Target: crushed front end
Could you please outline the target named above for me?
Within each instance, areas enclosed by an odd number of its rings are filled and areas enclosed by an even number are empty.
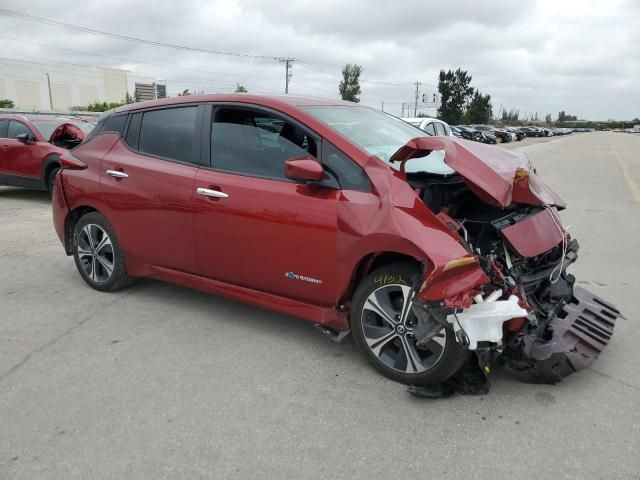
[[[413,310],[420,323],[418,345],[427,343],[442,325],[452,330],[460,344],[474,352],[480,371],[488,374],[496,363],[502,364],[528,382],[555,383],[570,374],[589,366],[609,342],[616,321],[623,314],[610,303],[575,285],[575,278],[566,270],[578,257],[579,244],[563,227],[558,212],[564,205],[559,197],[538,179],[531,165],[523,162],[521,157],[499,149],[487,150],[459,141],[427,139],[416,142],[415,150],[423,153],[438,144],[446,153],[445,160],[456,172],[445,176],[426,172],[406,173],[407,180],[426,205],[450,230],[458,235],[468,254],[463,257],[429,269],[418,291]],[[492,164],[494,153],[502,160],[499,166]],[[411,152],[405,150],[403,161],[411,158]]]

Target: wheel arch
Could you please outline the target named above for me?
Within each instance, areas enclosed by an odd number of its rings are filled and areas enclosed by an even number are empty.
[[[81,217],[88,213],[93,212],[101,213],[99,210],[89,205],[82,205],[73,209],[68,212],[65,220],[64,237],[64,247],[67,255],[73,254],[72,244],[73,240],[73,229]]]
[[[380,251],[370,253],[362,257],[353,268],[351,278],[347,289],[341,297],[339,304],[341,310],[348,311],[353,296],[359,284],[372,272],[386,265],[396,263],[405,262],[417,264],[423,271],[426,263],[428,269],[429,259],[420,259],[407,253],[395,251]]]
[[[42,164],[42,168],[41,175],[42,181],[45,187],[48,187],[47,183],[49,175],[53,169],[57,168],[61,168],[61,164],[60,159],[61,154],[57,153],[49,153],[44,159]]]

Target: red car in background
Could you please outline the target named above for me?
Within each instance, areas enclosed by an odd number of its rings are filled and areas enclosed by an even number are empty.
[[[563,228],[557,211],[565,207],[561,199],[542,182],[524,155],[452,137],[427,137],[425,132],[383,112],[348,102],[284,96],[241,95],[190,96],[126,105],[105,114],[82,144],[61,157],[63,169],[54,179],[53,222],[67,254],[73,256],[80,275],[94,289],[111,292],[129,286],[135,277],[151,277],[222,295],[300,317],[315,324],[336,341],[351,332],[358,347],[378,370],[395,381],[417,385],[443,384],[469,367],[486,374],[499,356],[513,370],[529,380],[552,382],[589,365],[609,341],[619,310],[576,285],[566,268],[577,259],[578,244]]]
[[[53,179],[60,167],[59,157],[70,148],[78,145],[86,135],[92,130],[94,125],[84,121],[55,116],[33,115],[12,115],[0,114],[0,185],[27,187],[51,191]]]

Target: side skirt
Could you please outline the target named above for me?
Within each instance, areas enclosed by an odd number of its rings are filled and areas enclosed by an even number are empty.
[[[146,271],[144,276],[196,289],[204,292],[218,295],[278,312],[290,315],[340,331],[349,329],[348,319],[346,313],[340,313],[335,309],[309,304],[277,295],[231,284],[183,272],[176,271],[168,268],[147,265]]]
[[[12,186],[29,188],[41,190],[46,190],[45,186],[41,179],[10,174],[0,173],[0,185]]]

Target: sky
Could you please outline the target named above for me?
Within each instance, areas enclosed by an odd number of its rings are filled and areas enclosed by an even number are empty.
[[[402,103],[413,103],[418,80],[420,94],[431,98],[437,90],[438,71],[461,67],[473,76],[472,85],[491,96],[495,115],[502,109],[519,109],[521,117],[537,113],[541,119],[549,112],[555,118],[560,110],[591,120],[640,118],[640,0],[531,0],[526,2],[497,0],[398,1],[378,0],[195,0],[139,2],[128,0],[73,1],[67,0],[36,0],[19,2],[0,0],[2,8],[112,33],[202,49],[269,57],[276,59],[194,52],[133,42],[0,15],[0,56],[35,61],[57,61],[83,65],[123,68],[150,80],[165,80],[170,94],[186,89],[208,93],[233,91],[238,82],[254,93],[284,93],[285,66],[276,58],[294,58],[289,93],[337,98],[342,66],[349,62],[363,66],[361,102],[400,115]]]

